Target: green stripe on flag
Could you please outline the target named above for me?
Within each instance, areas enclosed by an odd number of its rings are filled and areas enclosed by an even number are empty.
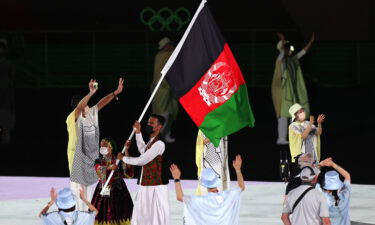
[[[242,84],[239,88],[237,92],[232,95],[230,99],[225,102],[225,103],[206,115],[203,122],[199,128],[210,140],[216,147],[218,146],[222,137],[232,134],[236,132],[246,126],[253,127],[255,121],[249,102],[246,84]]]

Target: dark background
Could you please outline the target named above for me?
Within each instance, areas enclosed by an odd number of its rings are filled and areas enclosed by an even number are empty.
[[[118,101],[113,101],[99,113],[101,137],[113,137],[120,147],[130,133],[132,124],[139,116],[150,94],[149,87],[152,78],[153,58],[157,50],[157,42],[166,34],[177,43],[186,26],[179,30],[173,24],[170,31],[152,31],[140,21],[140,12],[148,7],[158,10],[165,7],[175,10],[182,7],[188,9],[192,17],[200,1],[145,1],[139,2],[115,1],[31,1],[7,0],[2,2],[0,18],[0,33],[8,42],[8,57],[14,67],[14,79],[16,122],[10,145],[1,145],[2,162],[0,166],[0,175],[25,176],[68,176],[66,150],[67,144],[66,117],[71,111],[70,104],[71,96],[88,92],[87,83],[92,76],[98,79],[99,89],[90,102],[90,106],[116,88],[119,76],[125,76],[125,88]],[[309,40],[311,32],[315,31],[316,41],[308,53],[301,61],[309,93],[311,110],[314,115],[325,113],[327,117],[322,138],[322,158],[332,156],[337,163],[351,172],[354,183],[375,184],[375,176],[372,171],[375,132],[374,127],[375,123],[372,109],[374,105],[375,69],[374,63],[375,42],[374,1],[316,1],[307,3],[303,1],[211,1],[209,6],[217,22],[234,53],[247,82],[250,101],[256,120],[256,128],[245,128],[229,137],[229,147],[230,161],[236,153],[244,157],[244,175],[247,180],[279,181],[279,152],[288,149],[276,145],[276,122],[271,97],[271,83],[275,59],[278,53],[275,47],[277,42],[276,31],[282,31],[299,50]],[[179,164],[183,171],[183,178],[192,179],[196,178],[195,155],[195,144],[197,129],[182,108],[171,132],[177,141],[167,146],[169,160]],[[137,155],[133,145],[130,153]]]

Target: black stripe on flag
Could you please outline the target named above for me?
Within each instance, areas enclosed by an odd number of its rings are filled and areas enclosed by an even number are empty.
[[[178,99],[187,93],[201,78],[208,70],[223,50],[225,41],[217,25],[214,20],[209,8],[205,5],[200,12],[187,37],[178,55],[166,75],[166,78],[176,98]]]

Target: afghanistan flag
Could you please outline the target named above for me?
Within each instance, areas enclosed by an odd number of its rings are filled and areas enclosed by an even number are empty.
[[[246,84],[240,69],[228,45],[224,39],[207,6],[202,1],[187,30],[163,69],[161,74],[165,74],[166,78],[175,96],[192,119],[199,128],[210,140],[216,146],[218,146],[221,138],[236,132],[245,126],[254,127],[254,117],[249,102]]]

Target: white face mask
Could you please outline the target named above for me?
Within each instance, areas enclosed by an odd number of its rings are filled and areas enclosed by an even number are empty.
[[[297,115],[299,121],[304,121],[306,118],[306,113],[304,112],[302,112]]]
[[[108,154],[108,148],[106,147],[100,147],[100,154],[103,155],[103,156]]]

